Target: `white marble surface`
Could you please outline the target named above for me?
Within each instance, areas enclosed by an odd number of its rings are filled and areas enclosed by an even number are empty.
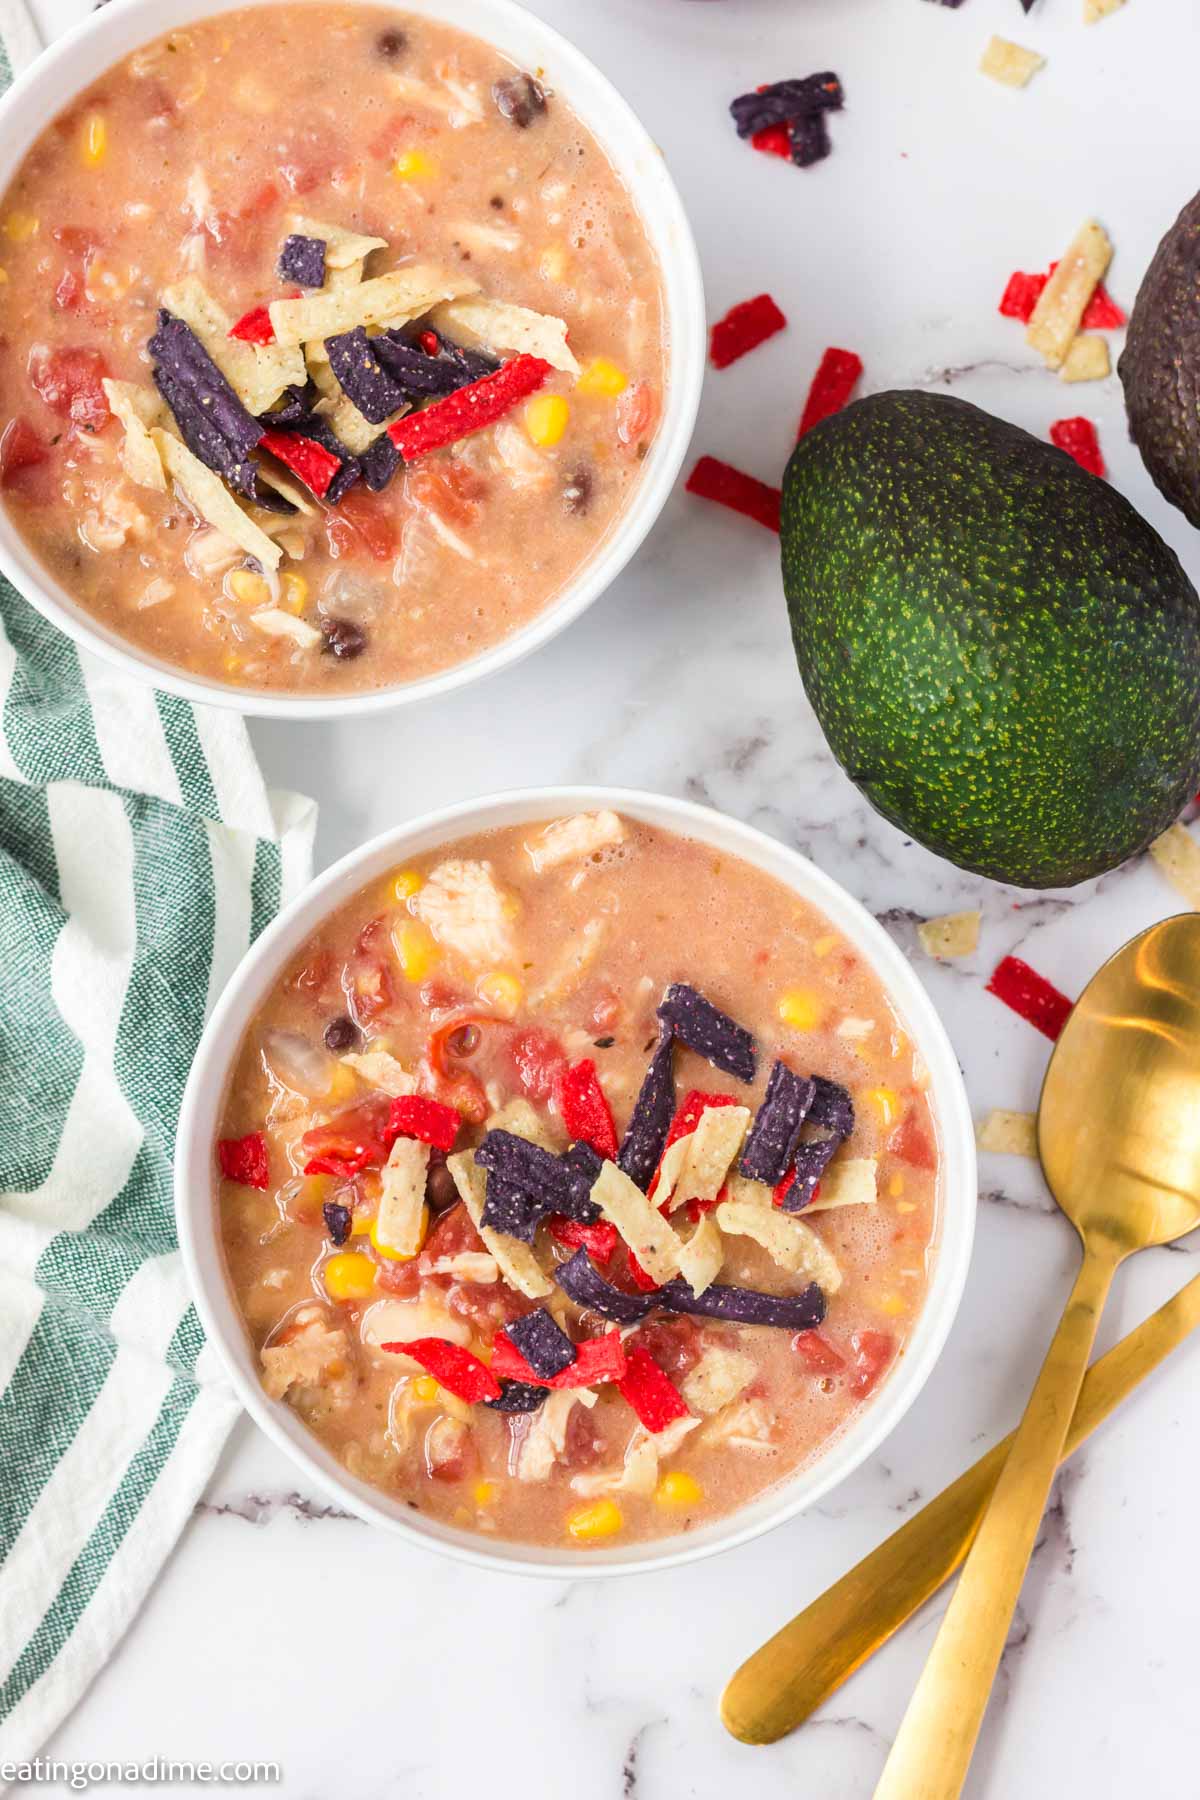
[[[571,1794],[582,1800],[868,1795],[937,1622],[931,1608],[802,1731],[769,1751],[740,1748],[718,1726],[715,1697],[737,1661],[1014,1423],[1075,1265],[1074,1245],[1030,1164],[984,1157],[974,1269],[956,1328],[930,1385],[884,1450],[817,1511],[745,1549],[666,1576],[582,1586],[485,1576],[398,1545],[328,1511],[249,1427],[238,1430],[205,1501],[125,1645],[50,1748],[64,1758],[278,1758],[288,1795],[431,1800]],[[1055,417],[1083,410],[1097,419],[1114,478],[1162,529],[1200,579],[1200,540],[1155,497],[1125,436],[1117,383],[1065,390],[1041,369],[994,307],[1009,270],[1045,266],[1089,212],[1104,220],[1118,247],[1110,286],[1127,305],[1158,236],[1197,183],[1192,129],[1200,8],[1140,0],[1090,31],[1080,24],[1081,0],[1040,0],[1026,21],[1016,0],[969,0],[956,12],[908,0],[533,0],[618,81],[664,147],[698,231],[712,313],[768,287],[792,319],[788,334],[708,384],[696,443],[775,480],[817,355],[831,341],[860,350],[870,387],[942,383],[1041,434]],[[968,964],[921,968],[959,1050],[976,1110],[1033,1104],[1049,1046],[982,991],[988,970],[1014,948],[1071,993],[1135,929],[1177,908],[1154,869],[1135,865],[1067,896],[1024,896],[952,870],[872,815],[828,757],[790,661],[773,539],[678,494],[634,568],[583,622],[536,659],[447,705],[320,733],[261,726],[254,733],[271,776],[320,795],[322,861],[418,809],[499,786],[595,777],[690,794],[786,837],[839,878],[912,947],[912,918],[982,903],[984,942]],[[1199,1597],[1189,1548],[1200,1447],[1189,1450],[1200,1350],[1186,1347],[1071,1465],[1047,1520],[968,1789],[974,1800],[1192,1793]],[[849,98],[825,166],[805,174],[742,150],[723,116],[729,97],[758,82],[828,66],[841,73]],[[1188,1246],[1147,1254],[1120,1278],[1103,1337],[1128,1329],[1197,1268]],[[992,29],[1044,50],[1049,65],[1024,94],[985,84],[973,67]],[[82,0],[47,0],[44,22],[60,24]]]

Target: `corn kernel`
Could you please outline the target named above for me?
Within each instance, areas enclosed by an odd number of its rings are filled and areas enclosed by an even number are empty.
[[[628,375],[616,364],[606,357],[595,357],[585,365],[576,384],[576,393],[614,399],[623,393],[628,385]]]
[[[332,1184],[332,1177],[318,1174],[304,1177],[300,1193],[300,1199],[305,1208],[319,1209],[330,1196]]]
[[[659,1481],[655,1496],[658,1503],[665,1506],[690,1506],[698,1504],[703,1499],[703,1489],[694,1477],[685,1470],[667,1471]]]
[[[437,165],[434,160],[418,149],[411,149],[398,156],[393,166],[392,173],[398,179],[407,181],[431,178],[437,174]]]
[[[543,279],[561,283],[567,271],[567,257],[563,247],[555,245],[544,250],[540,258],[539,269]]]
[[[624,1520],[620,1507],[609,1497],[573,1510],[567,1517],[567,1529],[570,1535],[578,1541],[589,1541],[614,1535],[623,1528]]]
[[[105,157],[107,145],[107,131],[104,116],[98,113],[91,113],[85,118],[80,135],[80,154],[83,164],[87,167],[97,167]]]
[[[818,998],[808,990],[790,988],[781,995],[777,1005],[777,1014],[781,1022],[795,1030],[808,1031],[815,1029],[821,1022],[824,1010]]]
[[[523,996],[523,989],[517,978],[503,971],[492,971],[480,977],[476,985],[476,993],[481,1002],[493,1008],[504,1017],[513,1018],[518,1010]]]
[[[5,234],[11,242],[18,243],[26,242],[37,234],[41,221],[34,215],[19,211],[14,211],[8,215],[4,222],[3,229]]]
[[[898,1115],[900,1107],[899,1095],[894,1090],[882,1086],[866,1090],[865,1097],[879,1112],[881,1123],[885,1128],[893,1124]]]
[[[549,448],[557,444],[563,436],[569,421],[570,411],[567,401],[558,394],[537,394],[527,402],[523,415],[525,431],[531,442],[540,447]]]
[[[424,1403],[435,1403],[439,1395],[439,1385],[436,1379],[429,1375],[422,1375],[413,1379],[411,1392],[415,1398]]]
[[[839,941],[837,935],[829,934],[816,939],[812,945],[813,954],[819,958],[823,958],[829,955],[837,946]]]
[[[228,653],[223,660],[223,671],[230,676],[240,674],[244,666],[244,659],[234,653]]]
[[[889,1197],[897,1198],[904,1193],[904,1176],[898,1172],[891,1176],[888,1186]]]
[[[497,1493],[497,1488],[495,1483],[485,1480],[480,1480],[473,1489],[473,1498],[476,1505],[481,1507],[489,1505],[494,1501]]]
[[[372,1235],[374,1226],[374,1219],[371,1214],[355,1210],[352,1215],[350,1235],[354,1237],[368,1237]]]
[[[423,887],[423,878],[416,870],[402,870],[395,878],[393,884],[393,894],[396,901],[404,902],[414,896]]]
[[[392,934],[393,947],[402,973],[408,981],[417,984],[425,980],[440,957],[439,947],[426,927],[417,920],[402,919],[394,926]]]
[[[304,577],[294,571],[286,571],[281,578],[281,597],[283,606],[290,611],[299,615],[306,603],[308,594],[308,583]]]
[[[2,267],[0,267],[0,285],[6,285],[9,279],[7,271]]]
[[[898,1213],[907,1214],[914,1212],[917,1208],[915,1202],[902,1200],[897,1203],[896,1210]]]
[[[893,1292],[889,1292],[878,1299],[876,1306],[879,1312],[889,1316],[898,1316],[907,1310],[907,1304],[903,1297]]]
[[[333,1064],[326,1096],[329,1100],[339,1101],[349,1098],[357,1092],[360,1084],[356,1073],[347,1065],[339,1061]]]
[[[399,1262],[412,1261],[420,1252],[428,1232],[430,1221],[430,1209],[425,1205],[422,1212],[417,1248],[411,1252],[400,1252],[381,1240],[378,1234],[378,1216],[372,1219],[369,1233],[371,1242],[380,1256],[388,1260]]]
[[[267,604],[271,598],[270,588],[262,576],[248,569],[239,568],[230,572],[227,577],[227,585],[232,597],[246,605],[259,606]]]
[[[325,1264],[323,1272],[325,1287],[330,1298],[336,1301],[349,1301],[366,1299],[374,1292],[376,1281],[376,1265],[368,1256],[355,1252],[345,1252],[334,1256]]]

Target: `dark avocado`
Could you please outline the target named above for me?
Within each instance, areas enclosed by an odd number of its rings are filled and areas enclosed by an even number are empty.
[[[1047,443],[957,398],[918,391],[890,391],[860,401],[808,432],[792,455],[783,484],[783,573],[796,653],[809,698],[839,763],[879,811],[926,846],[965,868],[1024,887],[1068,886],[1104,872],[1141,849],[1172,822],[1200,782],[1200,601],[1174,553],[1120,493]]]
[[[1129,323],[1125,348],[1118,362],[1132,437],[1157,488],[1196,525],[1200,525],[1200,198],[1199,194],[1189,202],[1161,242],[1141,284]]]

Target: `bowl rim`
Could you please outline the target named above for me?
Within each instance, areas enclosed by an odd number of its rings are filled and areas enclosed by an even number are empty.
[[[377,835],[330,866],[271,922],[239,965],[212,1010],[197,1048],[181,1107],[175,1155],[175,1211],[184,1269],[201,1322],[243,1405],[268,1438],[338,1504],[414,1544],[491,1571],[578,1579],[667,1570],[743,1544],[810,1508],[872,1455],[917,1399],[944,1346],[963,1294],[973,1240],[977,1193],[975,1137],[964,1081],[945,1027],[910,963],[871,913],[810,859],[763,831],[693,802],[641,790],[589,784],[512,789],[438,808]],[[384,1500],[377,1489],[347,1474],[291,1410],[266,1398],[224,1268],[212,1182],[212,1147],[233,1052],[257,1006],[294,950],[322,919],[391,866],[456,837],[602,806],[746,859],[820,907],[867,958],[925,1061],[943,1155],[938,1240],[926,1299],[908,1347],[870,1404],[810,1465],[783,1477],[765,1494],[693,1533],[610,1550],[558,1550],[465,1532]]]
[[[316,722],[381,713],[444,696],[515,665],[556,637],[597,601],[636,555],[667,504],[691,442],[700,404],[707,352],[705,300],[700,260],[689,220],[665,159],[633,109],[610,79],[563,35],[514,0],[342,0],[349,4],[431,16],[484,39],[509,55],[526,45],[548,69],[616,167],[636,206],[660,265],[668,357],[662,418],[636,490],[592,555],[558,597],[517,631],[463,663],[390,687],[324,696],[245,689],[200,677],[139,649],[91,614],[40,564],[0,502],[0,570],[37,611],[79,646],[133,679],[196,704],[232,710],[244,716]],[[55,39],[0,96],[0,192],[43,129],[101,72],[139,46],[177,27],[228,12],[270,5],[275,0],[111,0]]]

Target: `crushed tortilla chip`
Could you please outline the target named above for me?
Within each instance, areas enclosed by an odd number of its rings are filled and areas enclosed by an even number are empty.
[[[996,1153],[1017,1155],[1037,1160],[1036,1115],[1023,1112],[994,1109],[976,1130],[979,1150]]]
[[[387,1051],[369,1050],[361,1053],[349,1053],[342,1056],[339,1061],[362,1078],[365,1082],[392,1097],[399,1097],[415,1094],[417,1087],[416,1079],[406,1071],[401,1063]]]
[[[121,456],[125,471],[134,484],[165,492],[166,480],[160,455],[150,435],[150,428],[162,421],[165,411],[160,395],[148,386],[104,378],[102,384],[111,411],[123,428],[125,434]]]
[[[175,481],[197,514],[254,558],[266,569],[275,570],[281,559],[282,551],[242,509],[217,476],[198,460],[181,440],[162,427],[152,427],[150,435],[168,476]]]
[[[692,1199],[711,1199],[716,1197],[741,1146],[751,1119],[750,1108],[737,1106],[706,1108],[701,1114],[695,1130],[686,1137],[688,1147],[677,1181],[670,1190],[672,1212]],[[668,1194],[656,1189],[656,1203],[662,1205]]]
[[[558,1154],[558,1147],[547,1130],[543,1121],[528,1100],[519,1095],[511,1099],[498,1111],[488,1118],[486,1130],[504,1130],[553,1154]]]
[[[289,385],[303,385],[305,378],[304,360],[299,351],[276,344],[257,345],[228,336],[233,321],[195,277],[189,276],[163,291],[160,304],[190,327],[251,415],[259,416],[275,404]]]
[[[1193,910],[1200,910],[1200,845],[1183,824],[1176,823],[1152,842],[1149,848],[1149,855],[1167,882],[1187,903]]]
[[[561,371],[578,377],[579,365],[567,344],[567,325],[561,318],[479,296],[471,299],[451,299],[436,308],[431,316],[431,325],[457,342],[465,342],[467,346],[535,355]]]
[[[440,302],[477,291],[478,283],[453,276],[430,265],[412,265],[342,288],[271,302],[268,310],[278,345],[297,346],[347,331],[361,325],[400,324],[424,314]]]
[[[986,47],[979,66],[982,73],[1003,84],[1022,89],[1045,64],[1045,58],[1035,52],[994,34]]]
[[[382,1189],[376,1218],[375,1235],[381,1245],[399,1255],[413,1257],[420,1250],[430,1148],[429,1144],[418,1139],[400,1136],[395,1141],[381,1171]]]
[[[1124,4],[1124,0],[1084,0],[1083,9],[1084,24],[1093,24],[1114,13]]]
[[[322,641],[322,633],[304,620],[281,608],[261,608],[250,615],[249,622],[267,635],[279,638],[290,638],[300,649],[312,649]]]
[[[803,1211],[804,1216],[850,1205],[877,1203],[877,1164],[874,1158],[849,1158],[834,1162],[821,1178],[819,1195]]]
[[[679,1252],[679,1271],[697,1298],[715,1281],[724,1263],[725,1253],[721,1232],[711,1212],[702,1216],[690,1238],[682,1243]]]
[[[837,1293],[842,1283],[841,1272],[834,1257],[822,1240],[799,1216],[788,1214],[773,1205],[764,1184],[754,1183],[768,1196],[764,1202],[740,1193],[721,1203],[713,1215],[722,1233],[750,1237],[765,1249],[779,1267],[792,1274],[803,1275],[818,1282],[827,1294]]]
[[[528,1298],[539,1299],[554,1293],[553,1284],[542,1271],[530,1247],[518,1240],[483,1225],[482,1218],[486,1197],[486,1173],[474,1160],[474,1151],[468,1150],[447,1157],[446,1165],[469,1215],[486,1248],[494,1258],[505,1281]]]
[[[606,1161],[590,1192],[590,1198],[601,1210],[603,1217],[613,1224],[642,1267],[654,1282],[662,1286],[680,1271],[680,1240],[672,1228],[638,1186],[614,1162]]]
[[[938,959],[952,958],[971,954],[978,947],[982,912],[977,910],[942,915],[923,922],[918,928],[918,937],[926,954]]]
[[[1079,231],[1048,280],[1032,312],[1026,332],[1026,341],[1042,355],[1048,367],[1057,370],[1062,366],[1079,329],[1083,314],[1098,284],[1102,281],[1112,259],[1113,247],[1103,228],[1095,220],[1088,220]]]
[[[434,1261],[431,1272],[436,1275],[447,1275],[471,1285],[493,1285],[500,1279],[499,1267],[493,1255],[483,1252],[464,1251],[453,1255],[440,1257]]]
[[[707,1416],[717,1412],[737,1399],[757,1376],[758,1365],[755,1359],[723,1344],[714,1344],[706,1349],[681,1384],[682,1395],[691,1412]]]
[[[378,436],[410,410],[406,404],[379,424],[372,424],[341,388],[327,358],[323,342],[305,345],[305,357],[308,373],[321,395],[314,410],[326,418],[336,437],[355,455],[363,455]]]
[[[1077,382],[1104,379],[1111,373],[1111,361],[1108,343],[1105,337],[1097,333],[1079,333],[1073,340],[1059,372],[1059,378],[1066,382]]]

